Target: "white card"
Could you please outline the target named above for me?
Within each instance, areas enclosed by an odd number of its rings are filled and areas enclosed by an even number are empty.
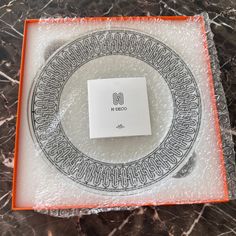
[[[87,80],[88,90],[89,121],[90,138],[100,138],[115,137],[132,136],[151,135],[151,130],[149,109],[147,92],[146,79],[143,77],[137,77],[133,78],[120,78],[89,80]]]

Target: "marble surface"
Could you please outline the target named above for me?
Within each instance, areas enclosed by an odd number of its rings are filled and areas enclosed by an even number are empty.
[[[208,204],[173,206],[149,207],[143,207],[130,211],[110,212],[63,219],[45,215],[31,211],[11,211],[13,161],[17,102],[20,69],[21,47],[23,36],[23,23],[25,18],[55,17],[64,16],[72,17],[97,16],[123,16],[146,15],[192,15],[204,11],[208,12],[211,20],[211,26],[219,57],[222,74],[222,81],[226,94],[232,127],[232,133],[236,142],[236,131],[236,0],[210,0],[206,1],[194,0],[170,0],[166,1],[144,0],[120,0],[112,1],[108,0],[88,1],[82,0],[78,1],[72,0],[65,1],[57,0],[44,0],[40,1],[32,0],[25,1],[21,0],[0,0],[0,7],[0,235],[93,235],[161,235],[236,235],[236,200],[223,204]]]

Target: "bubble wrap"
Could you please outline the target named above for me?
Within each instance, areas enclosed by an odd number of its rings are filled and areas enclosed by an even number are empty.
[[[231,134],[227,106],[221,82],[219,65],[207,13],[198,16],[188,17],[154,17],[49,19],[31,20],[26,21],[24,39],[21,73],[20,99],[18,113],[15,167],[13,190],[13,209],[33,209],[44,213],[62,217],[113,210],[130,209],[143,205],[184,204],[207,202],[223,202],[235,198],[235,168],[233,144]],[[87,87],[87,79],[146,77],[152,132],[150,136],[93,139],[89,138]]]

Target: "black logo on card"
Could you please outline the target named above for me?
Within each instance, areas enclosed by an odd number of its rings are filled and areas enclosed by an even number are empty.
[[[120,93],[113,93],[113,104],[116,105],[123,105],[124,103],[124,96],[122,92],[118,92]]]
[[[128,108],[121,105],[124,105],[124,94],[121,92],[117,93],[116,91],[115,94],[114,92],[112,96],[113,100],[113,105],[115,105],[115,107],[111,107],[111,111],[126,111],[127,109]]]
[[[121,124],[120,124],[116,126],[117,129],[121,129],[125,128],[125,126]]]

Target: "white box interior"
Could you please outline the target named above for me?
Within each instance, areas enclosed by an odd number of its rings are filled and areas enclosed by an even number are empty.
[[[206,201],[219,201],[225,199],[224,180],[225,176],[222,170],[219,147],[217,141],[217,132],[215,128],[214,114],[210,91],[206,55],[204,51],[203,38],[200,22],[196,21],[172,21],[151,20],[147,21],[92,21],[49,23],[28,23],[28,27],[26,47],[23,92],[21,108],[21,121],[19,133],[19,147],[16,186],[16,207],[46,208],[51,207],[94,207],[136,205],[197,202]],[[190,153],[194,158],[191,173],[182,178],[174,178],[176,174],[187,161],[177,168],[175,172],[162,180],[147,187],[134,191],[120,192],[108,192],[92,189],[75,182],[57,170],[45,157],[32,136],[29,121],[29,111],[30,91],[37,74],[44,65],[48,57],[60,46],[93,31],[115,29],[133,30],[149,35],[159,40],[176,52],[185,62],[193,74],[198,86],[201,95],[202,113],[200,130],[196,141]],[[123,163],[137,160],[151,152],[155,147],[159,145],[170,126],[173,113],[172,97],[165,81],[153,68],[137,59],[118,55],[116,56],[104,57],[90,61],[73,74],[66,84],[62,92],[60,108],[63,114],[61,122],[66,134],[73,144],[87,155],[102,162],[117,163]],[[100,139],[89,139],[87,89],[87,80],[114,77],[146,77],[152,132],[152,136],[131,137]]]

